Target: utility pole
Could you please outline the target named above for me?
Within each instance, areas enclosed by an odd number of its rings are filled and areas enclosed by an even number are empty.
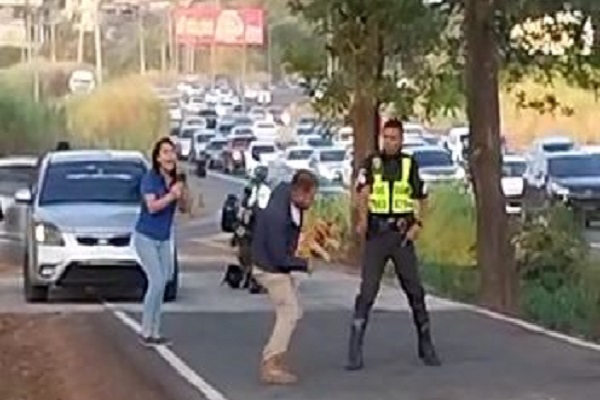
[[[272,49],[272,42],[271,37],[272,31],[270,23],[267,27],[268,31],[267,32],[267,68],[269,79],[269,85],[272,86],[273,82],[273,70]]]
[[[216,55],[217,50],[216,35],[218,16],[221,10],[221,0],[214,0],[214,5],[217,11],[217,17],[213,21],[213,32],[211,44],[211,76],[212,88],[214,88],[216,84],[216,79],[217,57],[217,53]]]
[[[140,74],[146,74],[146,52],[145,39],[144,16],[144,12],[143,5],[139,5],[137,14],[138,20],[138,32],[139,48],[139,52]]]
[[[35,20],[32,44],[33,60],[32,68],[33,66],[33,96],[35,101],[38,102],[40,99],[40,87],[39,64],[39,51],[41,43],[41,32],[42,34],[41,24],[40,11],[39,8],[35,10],[34,16]]]
[[[79,19],[78,36],[77,59],[77,64],[82,64],[84,60],[84,44],[85,36],[84,15],[84,11],[81,7],[79,10]]]
[[[56,16],[55,9],[52,9],[51,12],[49,28],[50,28],[50,59],[53,64],[57,61],[57,54],[56,32],[56,28],[57,22],[55,16]]]
[[[98,84],[102,83],[103,68],[102,63],[102,49],[100,13],[100,1],[98,0],[96,4],[94,16],[94,39],[95,57],[95,61],[97,80]]]

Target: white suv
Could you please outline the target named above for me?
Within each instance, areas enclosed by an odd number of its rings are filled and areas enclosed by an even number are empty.
[[[148,168],[148,163],[140,152],[108,151],[68,151],[49,154],[43,159],[35,192],[24,189],[16,192],[15,201],[29,206],[26,233],[26,252],[24,262],[24,289],[26,300],[31,302],[47,301],[50,288],[59,287],[84,287],[93,286],[141,289],[147,282],[131,240],[141,203],[140,181]],[[172,301],[176,298],[178,283],[178,270],[176,261],[175,273],[168,285],[165,298]],[[177,262],[176,250],[173,246],[173,254]]]

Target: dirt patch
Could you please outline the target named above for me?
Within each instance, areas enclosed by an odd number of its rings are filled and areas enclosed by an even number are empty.
[[[110,338],[102,334],[92,320],[92,315],[18,315],[0,315],[0,400],[105,400],[109,398],[113,400],[167,400],[163,393],[136,370],[111,342]]]
[[[16,266],[13,264],[7,263],[0,261],[0,276],[11,275],[16,275],[18,271]]]

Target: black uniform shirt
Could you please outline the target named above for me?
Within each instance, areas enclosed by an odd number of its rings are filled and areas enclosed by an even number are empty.
[[[373,158],[378,157],[382,160],[383,172],[383,181],[393,182],[402,178],[402,159],[411,157],[410,155],[400,152],[392,156],[381,153],[367,157],[364,162],[359,172],[356,182],[356,188],[359,192],[366,185],[372,185],[374,179],[372,169]],[[412,157],[411,169],[409,176],[409,183],[412,188],[412,198],[416,200],[422,200],[427,198],[425,185],[419,174],[419,169],[416,160]],[[390,197],[392,194],[392,190],[390,190]]]

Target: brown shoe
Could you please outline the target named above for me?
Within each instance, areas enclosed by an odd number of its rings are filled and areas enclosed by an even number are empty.
[[[283,371],[293,376],[294,375],[291,370],[287,356],[287,353],[281,353],[275,356],[277,361],[276,362],[278,367]]]
[[[293,384],[297,382],[297,377],[291,373],[282,368],[280,355],[276,355],[269,358],[270,359],[263,360],[260,373],[262,382],[267,384],[284,385]]]

